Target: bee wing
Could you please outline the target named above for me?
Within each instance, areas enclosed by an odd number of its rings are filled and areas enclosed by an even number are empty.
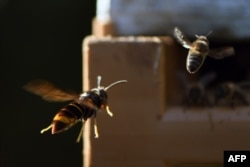
[[[216,59],[224,59],[222,58],[232,56],[236,53],[235,52],[233,47],[229,47],[229,46],[227,47],[223,47],[215,49],[211,49],[208,54],[208,56],[212,57]]]
[[[174,35],[179,43],[184,47],[188,49],[190,48],[192,44],[185,36],[180,30],[178,27],[175,27],[174,31]]]
[[[69,92],[64,91],[56,87],[52,84],[46,81],[42,80],[34,80],[25,85],[23,88],[28,91],[37,95],[41,96],[44,100],[52,102],[60,102],[74,100],[79,97],[79,95],[75,93]]]
[[[216,73],[212,72],[207,74],[206,74],[199,79],[199,81],[202,85],[206,86],[213,81],[216,77]]]

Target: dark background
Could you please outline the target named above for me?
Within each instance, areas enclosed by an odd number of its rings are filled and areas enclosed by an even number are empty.
[[[60,103],[49,103],[34,95],[23,90],[22,86],[31,80],[36,79],[44,79],[49,81],[61,88],[81,91],[82,85],[82,41],[86,35],[91,34],[91,23],[95,13],[95,1],[89,0],[19,0],[0,0],[0,84],[1,140],[0,167],[14,167],[18,166],[33,167],[56,166],[65,167],[82,166],[82,145],[74,143],[80,130],[80,125],[76,126],[67,132],[52,136],[49,131],[41,136],[40,130],[50,124],[53,117],[59,109],[66,104]]]

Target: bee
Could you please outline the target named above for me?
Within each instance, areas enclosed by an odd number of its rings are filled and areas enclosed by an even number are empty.
[[[240,102],[245,105],[249,105],[249,101],[247,97],[246,90],[245,92],[244,88],[249,88],[250,86],[250,82],[249,82],[245,81],[247,82],[236,83],[238,84],[231,82],[224,82],[220,84],[215,88],[214,92],[215,100],[215,104],[217,104],[221,101],[223,101],[229,104],[233,109],[237,101]]]
[[[101,81],[101,76],[97,76],[97,87],[90,90],[86,91],[79,95],[75,93],[65,91],[60,89],[56,87],[52,84],[46,81],[42,80],[36,80],[31,82],[24,86],[24,89],[30,92],[40,96],[45,100],[52,102],[73,101],[64,107],[55,115],[51,124],[47,127],[41,130],[41,134],[51,129],[51,134],[56,134],[67,130],[78,122],[82,121],[82,128],[76,141],[79,142],[81,138],[85,121],[89,118],[94,117],[94,128],[95,138],[99,138],[96,119],[97,111],[102,110],[106,110],[107,114],[113,117],[113,113],[109,109],[107,100],[108,100],[107,90],[115,85],[127,82],[127,80],[120,80],[115,82],[104,88],[104,87],[100,85]]]
[[[174,31],[174,35],[179,43],[184,47],[188,49],[189,49],[188,55],[186,61],[186,68],[189,73],[195,73],[200,69],[204,62],[207,56],[213,57],[213,58],[217,59],[221,59],[225,57],[232,56],[235,52],[234,53],[234,48],[229,46],[216,49],[209,49],[209,42],[207,38],[209,34],[213,33],[211,32],[209,32],[206,36],[200,35],[195,35],[195,36],[197,39],[192,43],[187,39],[179,28],[175,27]]]
[[[216,77],[216,74],[212,72],[207,74],[203,76],[196,82],[189,82],[187,76],[183,73],[179,72],[178,71],[177,76],[180,81],[182,85],[185,89],[185,92],[184,97],[182,103],[183,104],[186,106],[197,105],[203,105],[210,104],[209,100],[207,95],[206,88]]]

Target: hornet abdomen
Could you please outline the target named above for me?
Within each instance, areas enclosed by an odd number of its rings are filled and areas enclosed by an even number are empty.
[[[76,102],[73,102],[63,108],[57,113],[53,119],[52,124],[52,134],[55,134],[66,130],[77,123],[83,119],[84,120],[86,120],[91,117],[96,110],[95,110],[84,105],[81,105]]]

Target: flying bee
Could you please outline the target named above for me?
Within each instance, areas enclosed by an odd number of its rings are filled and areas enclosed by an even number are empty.
[[[24,86],[24,89],[30,92],[40,96],[45,100],[52,102],[72,101],[72,102],[60,110],[54,117],[52,123],[48,127],[41,130],[41,134],[51,129],[51,133],[54,134],[65,131],[77,123],[82,121],[82,128],[76,141],[79,142],[81,138],[83,131],[84,124],[87,119],[94,116],[94,128],[95,138],[99,138],[96,119],[97,111],[101,110],[105,110],[111,117],[113,114],[109,109],[107,101],[108,99],[107,90],[115,85],[127,82],[126,80],[117,81],[104,88],[100,84],[101,80],[101,76],[97,76],[97,88],[94,88],[79,95],[75,93],[64,91],[56,87],[52,84],[46,81],[40,80],[31,81],[31,82]]]
[[[209,84],[216,78],[216,74],[211,72],[212,73],[205,74],[204,76],[200,77],[198,81],[196,82],[189,82],[187,76],[183,73],[179,72],[178,74],[177,72],[177,76],[180,81],[182,85],[185,89],[185,92],[184,97],[182,103],[183,104],[186,106],[195,105],[201,105],[210,104],[207,93],[206,89],[208,85]]]
[[[197,39],[192,43],[187,39],[179,28],[175,27],[174,31],[174,35],[179,43],[184,47],[188,49],[189,49],[188,55],[186,61],[186,68],[189,73],[195,73],[200,69],[204,62],[207,56],[213,57],[213,58],[217,59],[221,59],[225,57],[232,56],[234,53],[234,48],[229,46],[216,49],[209,49],[209,42],[207,38],[207,36],[212,32],[209,32],[206,36],[200,35],[202,36],[196,35],[195,36]]]
[[[238,84],[231,82],[224,82],[220,84],[215,88],[214,92],[215,100],[215,104],[217,104],[221,101],[223,101],[230,105],[231,105],[232,108],[234,108],[234,106],[237,101],[240,102],[245,105],[249,105],[249,101],[247,97],[246,90],[245,92],[244,88],[250,88],[250,82],[246,81],[247,82],[236,83]]]

